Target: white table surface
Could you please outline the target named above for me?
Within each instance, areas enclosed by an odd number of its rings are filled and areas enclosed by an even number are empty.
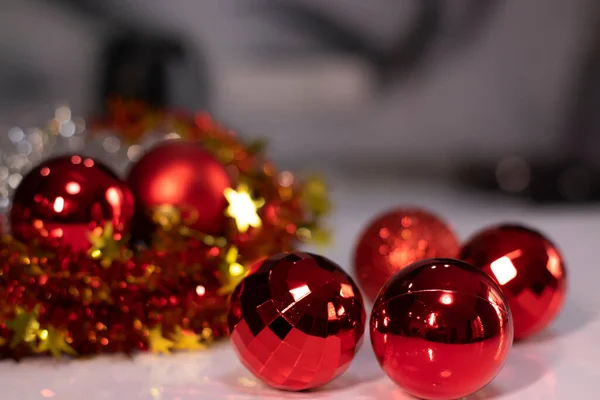
[[[599,270],[600,242],[600,207],[589,207],[584,209],[536,208],[504,199],[492,199],[455,189],[432,185],[369,179],[346,182],[342,179],[335,179],[334,196],[336,210],[329,221],[335,232],[335,243],[324,249],[315,249],[349,269],[353,244],[359,231],[374,213],[396,205],[418,205],[435,211],[450,220],[462,240],[488,223],[516,221],[531,225],[546,233],[561,249],[566,260],[569,274],[569,293],[562,313],[545,332],[513,347],[503,370],[490,385],[468,399],[598,399],[597,388],[600,378],[600,320],[597,306],[600,302]],[[169,357],[141,354],[131,359],[121,356],[108,356],[87,360],[55,361],[49,358],[26,360],[20,363],[9,361],[0,361],[0,400],[28,400],[49,398],[55,400],[146,400],[245,399],[410,399],[383,374],[372,353],[369,341],[366,337],[363,346],[349,370],[342,376],[319,390],[308,393],[286,393],[265,387],[240,365],[227,341],[215,345],[205,352],[178,354]]]

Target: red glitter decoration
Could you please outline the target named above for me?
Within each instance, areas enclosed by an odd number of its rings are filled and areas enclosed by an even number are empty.
[[[152,217],[152,209],[164,205],[174,206],[182,211],[182,217],[191,222],[188,227],[207,233],[223,233],[226,219],[224,213],[227,203],[223,193],[232,184],[223,164],[212,156],[209,152],[195,143],[176,140],[170,140],[159,145],[148,152],[132,167],[127,180],[134,196],[140,217],[136,222],[142,225],[133,231],[145,230]]]
[[[402,268],[422,259],[441,257],[456,257],[459,251],[459,245],[455,234],[445,222],[430,212],[418,209],[405,208],[389,211],[375,218],[367,227],[360,236],[355,249],[354,260],[354,272],[360,286],[367,298],[373,301],[386,281]]]
[[[387,375],[400,386],[415,397],[426,399],[450,399],[461,398],[477,391],[490,382],[502,368],[513,339],[513,323],[508,305],[496,283],[478,269],[463,262],[451,259],[432,259],[419,261],[401,270],[383,287],[374,305],[370,323],[371,342],[377,358]]]
[[[128,188],[116,175],[98,161],[77,155],[55,158],[44,162],[26,175],[16,190],[10,215],[12,231],[16,238],[26,243],[36,242],[47,247],[65,246],[74,251],[86,251],[90,246],[87,234],[97,227],[102,227],[110,221],[114,235],[118,238],[128,231],[130,222],[134,212],[133,198]]]
[[[514,319],[516,340],[524,339],[539,332],[549,324],[559,313],[565,298],[567,287],[567,275],[563,259],[556,246],[540,233],[526,227],[514,225],[504,225],[485,229],[466,242],[460,254],[460,258],[480,268],[498,282],[509,303]]]
[[[339,266],[321,256],[304,253],[289,253],[275,256],[266,260],[250,275],[243,280],[233,293],[229,315],[229,324],[233,346],[241,361],[253,374],[266,383],[276,388],[288,390],[302,390],[316,387],[326,383],[343,373],[349,366],[362,341],[364,332],[365,314],[361,294],[351,279]]]

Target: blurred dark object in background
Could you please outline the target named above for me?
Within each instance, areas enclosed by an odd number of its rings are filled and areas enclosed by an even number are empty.
[[[460,175],[463,182],[479,189],[502,192],[507,194],[523,196],[537,203],[583,203],[600,201],[600,160],[597,155],[600,148],[600,114],[598,110],[600,103],[600,25],[596,22],[588,49],[582,56],[577,76],[574,82],[573,98],[571,102],[572,109],[568,111],[561,145],[563,150],[561,158],[545,160],[529,160],[518,157],[508,157],[493,165],[468,165]]]
[[[485,191],[498,192],[507,195],[527,198],[536,203],[548,204],[565,203],[578,203],[595,202],[600,200],[600,169],[590,164],[570,160],[541,163],[530,162],[523,158],[515,157],[507,157],[495,165],[485,164],[472,164],[463,169],[459,175],[460,181],[469,187]]]
[[[102,79],[100,90],[100,101],[104,104],[106,99],[118,98],[141,101],[153,107],[166,107],[170,105],[169,93],[170,85],[167,74],[168,64],[185,58],[185,51],[180,42],[163,38],[144,37],[135,33],[130,34],[124,33],[110,40],[106,46],[106,52],[103,58],[104,62],[104,75]]]
[[[99,63],[102,67],[98,97],[99,109],[105,108],[109,99],[115,98],[140,101],[154,107],[183,107],[187,109],[207,109],[209,101],[207,71],[203,61],[193,49],[199,47],[188,45],[182,35],[162,32],[158,26],[156,31],[149,32],[130,19],[123,19],[113,1],[81,0],[61,0],[57,2],[89,18],[99,19],[116,34],[108,37]]]
[[[409,32],[401,32],[391,44],[386,46],[366,37],[352,25],[325,11],[300,1],[272,1],[264,3],[264,11],[286,23],[286,26],[297,29],[306,35],[311,36],[319,43],[332,52],[356,57],[365,61],[372,67],[380,84],[380,90],[385,91],[391,87],[390,83],[400,80],[410,74],[423,60],[432,46],[443,36],[451,36],[455,41],[455,46],[474,38],[476,32],[483,24],[499,2],[495,0],[468,0],[454,32],[444,32],[444,25],[448,3],[442,0],[418,0],[414,2],[416,8]],[[267,54],[273,54],[273,49],[266,49]],[[403,7],[403,3],[398,3],[398,7]]]

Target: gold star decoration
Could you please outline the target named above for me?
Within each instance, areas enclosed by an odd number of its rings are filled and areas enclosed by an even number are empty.
[[[13,319],[6,322],[6,326],[13,331],[13,335],[9,345],[12,348],[16,347],[20,342],[24,341],[28,343],[35,341],[40,326],[37,320],[39,312],[39,306],[37,306],[30,312],[25,311],[22,307],[17,307],[15,311],[15,316]]]
[[[89,253],[92,258],[101,260],[101,265],[105,267],[110,266],[115,259],[119,258],[121,251],[121,245],[119,241],[115,240],[113,224],[108,222],[102,227],[98,227],[88,234],[88,239],[91,243],[91,247]]]
[[[192,331],[184,330],[180,327],[176,325],[175,339],[173,347],[174,350],[198,350],[205,349],[205,345],[201,343],[202,337],[196,334]]]
[[[238,250],[236,246],[231,246],[228,250],[225,257],[225,261],[224,268],[226,269],[224,272],[224,276],[227,277],[227,281],[218,289],[217,293],[220,295],[231,293],[239,283],[245,276],[246,272],[246,268],[238,262]]]
[[[150,350],[154,353],[160,353],[169,355],[171,353],[171,349],[175,346],[175,342],[172,341],[164,337],[162,333],[162,329],[161,325],[157,325],[149,331],[149,335],[148,337]]]
[[[225,189],[224,194],[229,204],[226,215],[234,219],[235,219],[238,230],[243,233],[247,231],[249,227],[253,227],[257,228],[261,226],[262,222],[256,211],[264,205],[264,199],[252,199],[246,184],[240,184],[236,190],[229,188]]]
[[[53,327],[49,327],[47,330],[43,330],[39,332],[40,343],[36,350],[37,352],[42,353],[48,351],[52,354],[55,359],[59,359],[63,353],[75,356],[77,355],[76,351],[67,343],[67,333],[63,331],[58,330]]]
[[[328,197],[328,188],[324,181],[318,177],[314,176],[305,180],[302,193],[302,201],[309,210],[316,215],[323,215],[330,211],[331,207],[331,203]]]
[[[332,235],[330,231],[316,226],[299,227],[296,233],[299,240],[313,244],[323,246],[331,244]]]

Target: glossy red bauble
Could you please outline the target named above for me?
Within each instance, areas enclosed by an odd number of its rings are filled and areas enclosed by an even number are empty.
[[[233,346],[242,363],[256,376],[264,382],[276,388],[288,390],[302,390],[316,387],[326,383],[343,373],[349,366],[362,341],[365,322],[365,313],[361,294],[351,279],[339,266],[323,257],[305,253],[287,253],[268,258],[240,283],[232,295],[229,317],[229,324]]]
[[[132,167],[127,180],[135,199],[139,218],[136,215],[136,224],[141,224],[143,228],[136,227],[138,232],[150,225],[153,209],[163,205],[173,206],[180,210],[189,227],[207,233],[218,233],[223,232],[226,218],[224,213],[228,203],[223,192],[232,184],[223,164],[216,159],[207,151],[197,144],[178,140],[169,140],[150,150]]]
[[[466,396],[479,390],[491,381],[501,369],[513,341],[513,323],[508,305],[496,283],[480,270],[461,261],[450,259],[433,259],[420,261],[402,269],[383,287],[374,305],[370,323],[371,342],[377,359],[388,376],[401,387],[414,396],[426,399],[454,399]]]
[[[382,215],[373,220],[361,235],[355,249],[354,262],[354,273],[363,292],[370,300],[374,300],[384,283],[402,268],[418,260],[439,257],[456,257],[459,250],[459,245],[455,235],[449,226],[437,216],[423,210],[409,208],[393,210]]]
[[[88,250],[90,246],[89,235],[94,228],[103,226],[111,222],[115,239],[120,239],[128,230],[134,211],[133,199],[129,190],[121,180],[107,168],[94,159],[74,155],[55,158],[44,162],[26,175],[16,190],[10,215],[12,232],[17,239],[26,243],[38,241],[41,246],[54,246],[69,247],[74,251]]]
[[[513,225],[502,225],[484,230],[468,240],[461,250],[460,258],[481,269],[497,281],[508,301],[513,314],[515,329],[515,339],[523,339],[539,332],[551,322],[559,312],[564,301],[567,287],[567,276],[563,259],[556,247],[540,233],[525,227]]]

